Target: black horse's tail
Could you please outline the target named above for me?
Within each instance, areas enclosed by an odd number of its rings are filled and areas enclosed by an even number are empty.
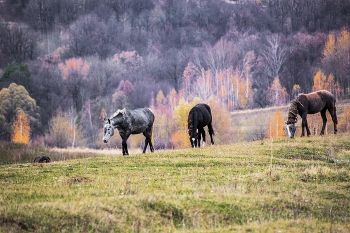
[[[212,117],[211,108],[207,105],[205,105],[205,106],[208,111],[210,115],[211,120],[210,121],[208,125],[208,129],[210,134],[215,135],[215,133],[212,126]]]

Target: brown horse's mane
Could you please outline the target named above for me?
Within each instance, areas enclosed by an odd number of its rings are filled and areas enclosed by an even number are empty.
[[[292,102],[289,109],[288,115],[288,119],[286,123],[288,124],[292,124],[297,122],[297,118],[298,112],[297,105],[298,101],[300,103],[298,99],[298,98]]]

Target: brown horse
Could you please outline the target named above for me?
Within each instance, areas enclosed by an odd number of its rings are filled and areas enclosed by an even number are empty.
[[[334,126],[334,135],[337,131],[337,126],[338,120],[337,122],[336,108],[335,103],[336,101],[333,95],[329,91],[323,90],[318,91],[307,94],[301,94],[291,103],[288,114],[288,119],[285,123],[287,124],[288,137],[293,138],[296,130],[295,124],[297,121],[297,115],[299,114],[302,119],[302,132],[301,137],[305,136],[304,131],[306,127],[307,136],[310,136],[310,132],[307,121],[307,114],[314,114],[320,112],[322,117],[323,123],[322,129],[320,134],[323,136],[327,120],[326,115],[326,111],[328,110],[332,118]]]

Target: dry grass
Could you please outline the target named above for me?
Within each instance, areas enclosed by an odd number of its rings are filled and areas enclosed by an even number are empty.
[[[137,153],[126,156],[109,151],[97,152],[84,150],[54,151],[54,153],[87,154],[94,156],[42,164],[25,163],[4,165],[0,165],[0,185],[7,188],[0,189],[0,232],[18,232],[22,231],[45,232],[345,232],[349,229],[350,203],[349,183],[350,179],[350,146],[347,134],[318,137],[271,140],[225,145],[208,146],[204,148],[162,151],[144,154]]]

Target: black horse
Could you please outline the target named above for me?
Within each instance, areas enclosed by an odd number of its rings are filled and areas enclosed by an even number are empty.
[[[149,143],[151,152],[155,152],[152,143],[153,124],[155,118],[153,113],[150,109],[146,108],[139,108],[141,109],[129,110],[125,109],[121,110],[117,110],[109,119],[105,120],[103,142],[107,143],[110,137],[114,135],[114,129],[117,128],[122,139],[122,151],[123,155],[128,155],[127,140],[131,134],[138,134],[142,133],[146,137],[143,152],[144,154]]]
[[[200,147],[201,134],[202,135],[204,143],[206,141],[204,127],[208,125],[208,129],[211,140],[211,143],[214,144],[213,138],[214,132],[212,126],[212,116],[210,107],[206,104],[198,104],[192,108],[189,113],[188,118],[188,131],[192,148],[196,147]],[[197,134],[197,130],[198,128],[198,132]]]
[[[307,136],[310,136],[310,132],[307,121],[307,114],[314,114],[320,112],[322,117],[323,123],[322,129],[320,134],[323,136],[327,120],[326,115],[326,111],[328,110],[332,118],[334,126],[334,135],[337,131],[337,122],[336,107],[335,105],[336,101],[333,95],[329,91],[323,90],[318,91],[307,94],[301,94],[291,103],[288,114],[288,118],[286,122],[287,126],[288,136],[293,139],[296,129],[295,124],[297,121],[297,115],[299,114],[302,119],[302,132],[301,137],[305,136],[304,130],[306,127]]]

